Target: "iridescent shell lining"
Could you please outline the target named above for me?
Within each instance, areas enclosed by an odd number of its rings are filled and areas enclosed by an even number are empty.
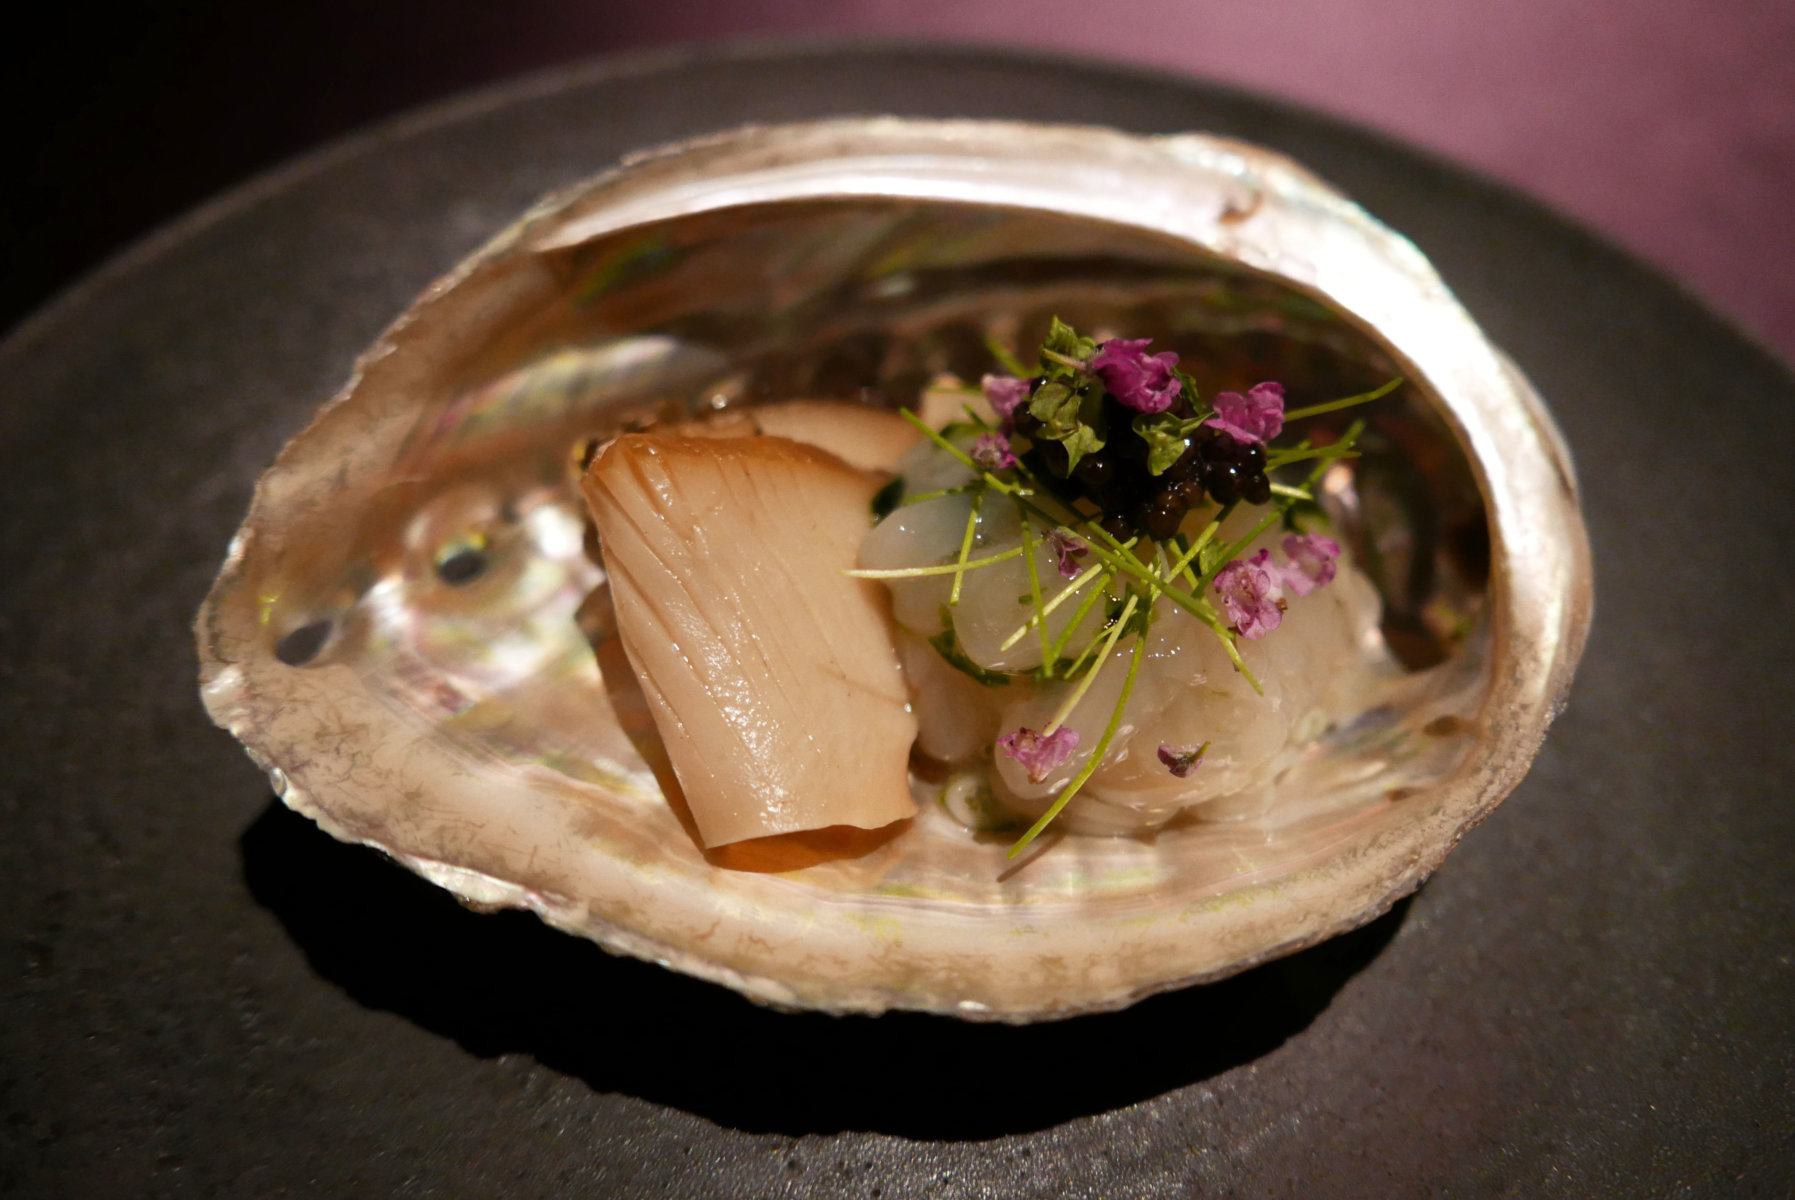
[[[1158,990],[1221,976],[1364,922],[1414,887],[1523,775],[1568,685],[1590,616],[1589,557],[1567,456],[1536,395],[1475,327],[1416,251],[1286,159],[1213,137],[1143,139],[1100,130],[874,119],[745,131],[655,154],[547,202],[428,292],[361,361],[354,379],[267,473],[197,626],[207,707],[266,768],[286,802],[341,838],[372,844],[474,904],[530,907],[559,927],[780,1004],[849,1012],[910,1008],[1016,1022],[1119,1007]],[[1374,712],[1317,743],[1301,786],[1259,822],[1179,825],[1150,840],[1058,837],[1018,865],[932,804],[909,831],[863,857],[774,874],[724,869],[701,855],[664,801],[622,718],[575,615],[602,575],[589,556],[569,462],[583,439],[712,407],[801,394],[907,400],[934,370],[977,371],[987,332],[1020,344],[1054,310],[1077,323],[1144,331],[1231,371],[1333,390],[1400,371],[1425,399],[1388,409],[1338,499],[1360,550],[1373,549],[1392,642],[1416,661],[1443,659],[1458,688],[1445,708]]]

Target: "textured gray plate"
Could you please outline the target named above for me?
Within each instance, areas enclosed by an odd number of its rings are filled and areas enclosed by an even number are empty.
[[[1172,79],[1008,55],[878,48],[824,54],[772,52],[601,67],[437,111],[325,152],[199,213],[71,293],[0,347],[0,554],[0,753],[0,1193],[305,1195],[1181,1195],[1196,1191],[1315,1195],[1778,1195],[1795,1172],[1795,806],[1790,805],[1795,379],[1660,278],[1524,201],[1364,133],[1255,99]],[[971,1027],[919,1016],[840,1020],[765,1013],[725,991],[605,954],[515,914],[481,918],[369,853],[338,845],[273,803],[258,772],[198,708],[187,625],[262,468],[410,296],[544,191],[592,173],[629,149],[740,122],[876,111],[1091,122],[1150,132],[1200,128],[1251,138],[1301,158],[1414,239],[1550,400],[1580,460],[1602,604],[1572,701],[1531,776],[1413,901],[1361,932],[1219,985],[1151,1000],[1125,1013],[1030,1029]]]

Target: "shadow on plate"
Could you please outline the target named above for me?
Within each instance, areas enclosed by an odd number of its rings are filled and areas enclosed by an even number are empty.
[[[1309,1026],[1348,979],[1371,962],[1400,928],[1408,901],[1361,929],[1215,984],[1150,998],[1124,1011],[1026,1027],[977,1025],[906,1012],[872,1018],[778,1013],[754,1005],[731,992],[637,960],[611,956],[589,942],[554,931],[524,912],[481,915],[369,850],[340,843],[274,801],[240,839],[246,881],[255,899],[275,914],[320,974],[366,1006],[395,1012],[485,1058],[520,1051],[601,1091],[628,1094],[744,1131],[787,1134],[873,1131],[920,1139],[978,1139],[1032,1131],[1154,1097],[1255,1060]]]

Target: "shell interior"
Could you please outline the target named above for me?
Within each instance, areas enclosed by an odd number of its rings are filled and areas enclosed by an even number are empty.
[[[745,132],[644,160],[547,203],[424,296],[363,360],[350,387],[289,445],[266,477],[198,624],[207,705],[268,770],[283,798],[340,837],[373,844],[475,904],[528,906],[563,928],[780,1004],[846,1012],[907,1008],[1022,1021],[1118,1007],[1160,989],[1223,975],[1370,919],[1415,885],[1523,774],[1571,675],[1589,613],[1588,559],[1568,462],[1536,396],[1488,344],[1413,249],[1281,158],[1210,138],[1147,140],[1098,131],[868,120]],[[582,603],[602,582],[574,479],[582,446],[620,429],[799,395],[899,406],[940,371],[975,379],[992,365],[987,338],[1026,347],[1056,314],[1083,328],[1146,337],[1177,351],[1208,393],[1278,378],[1293,394],[1325,400],[1404,375],[1413,385],[1369,410],[1363,457],[1327,477],[1328,505],[1384,600],[1384,637],[1418,682],[1395,703],[1318,734],[1263,817],[1224,823],[1184,820],[1150,838],[1049,837],[1019,863],[1006,860],[1007,836],[974,833],[933,802],[905,833],[858,857],[789,869],[735,870],[701,854],[664,799],[642,750],[629,679],[603,677]],[[1101,198],[1064,166],[1070,151],[1110,173]]]

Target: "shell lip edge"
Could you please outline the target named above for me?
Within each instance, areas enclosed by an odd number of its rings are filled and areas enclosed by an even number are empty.
[[[912,1004],[881,989],[848,991],[819,1003],[773,978],[687,957],[669,944],[612,923],[572,902],[433,859],[408,857],[332,823],[299,787],[289,787],[281,799],[341,841],[369,845],[475,906],[506,897],[502,905],[532,911],[547,924],[594,941],[609,952],[626,954],[728,987],[758,1003],[842,1014],[898,1010],[928,1012],[975,1020],[1021,1024],[1120,1009],[1153,994],[1221,979],[1368,923],[1414,889],[1446,857],[1464,834],[1486,817],[1519,781],[1544,737],[1546,725],[1562,708],[1587,630],[1591,600],[1587,586],[1565,611],[1560,628],[1545,635],[1544,708],[1531,716],[1522,768],[1493,797],[1487,792],[1469,805],[1454,808],[1453,829],[1431,866],[1398,883],[1383,902],[1322,929],[1305,933],[1239,962],[1189,976],[1145,984],[1125,994],[1059,1010],[1024,1014],[966,1008],[962,1002]],[[195,634],[202,642],[202,694],[215,723],[230,730],[258,765],[264,762],[238,727],[256,702],[241,666],[228,658],[230,633],[216,626],[228,586],[242,582],[244,553],[264,500],[263,481],[259,481],[239,538],[195,619]],[[306,429],[309,433],[360,391],[368,367],[393,352],[396,337],[427,312],[429,305],[491,258],[522,242],[522,229],[515,227],[437,281],[358,358],[347,383],[320,409]],[[555,214],[547,200],[524,219],[526,224]],[[1132,138],[1121,131],[1077,125],[1044,128],[1101,132]],[[1557,432],[1541,404],[1530,415],[1548,431]],[[1020,122],[935,122],[940,125],[1012,126]],[[1584,537],[1583,578],[1587,580],[1587,538],[1578,519],[1573,522]],[[1354,205],[1354,209],[1380,230],[1386,228]],[[1571,503],[1575,513],[1575,476],[1571,473]],[[673,144],[666,152],[675,156],[685,144]],[[780,129],[786,126],[748,126],[749,130]],[[864,119],[845,118],[839,124],[853,125]],[[915,123],[903,118],[885,118],[894,123]],[[1277,276],[1263,267],[1252,267],[1256,272]],[[1300,281],[1282,281],[1301,290]],[[279,458],[270,473],[283,469]]]

